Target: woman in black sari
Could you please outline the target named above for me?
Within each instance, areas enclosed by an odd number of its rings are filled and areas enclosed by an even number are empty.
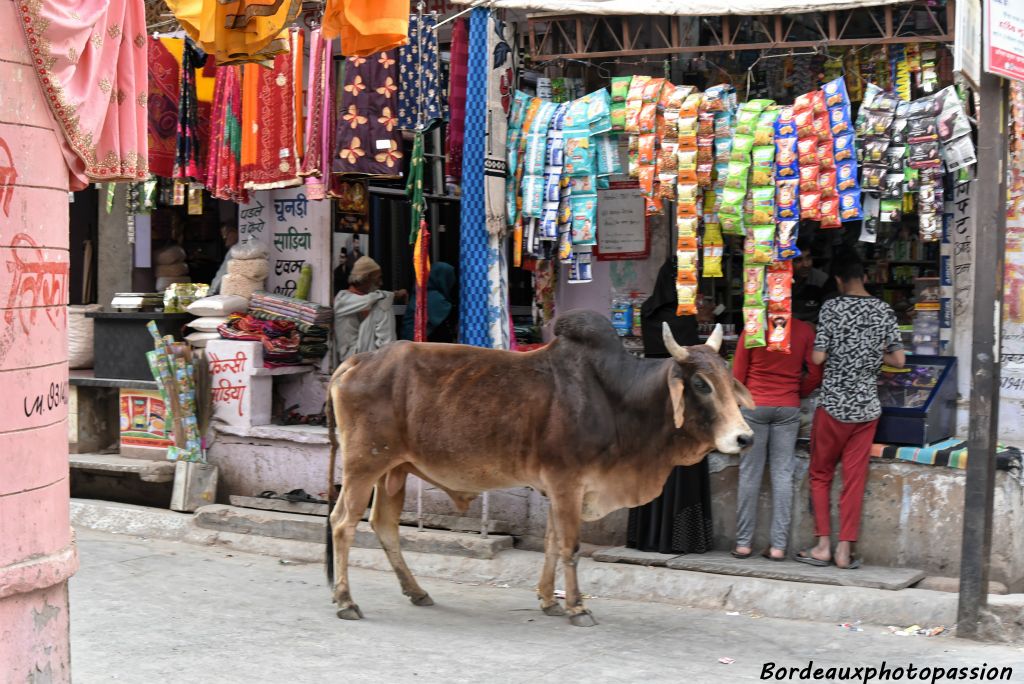
[[[630,510],[627,533],[627,545],[638,550],[680,554],[687,553],[703,553],[712,549],[713,537],[708,463],[704,458],[698,465],[674,467],[665,485],[662,494],[649,503]],[[670,358],[662,339],[662,323],[667,322],[676,340],[683,345],[700,344],[696,316],[676,316],[677,297],[675,287],[676,272],[675,259],[671,257],[659,270],[653,294],[641,306],[645,358]]]

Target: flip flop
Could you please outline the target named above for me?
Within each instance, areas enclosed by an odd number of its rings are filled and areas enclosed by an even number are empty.
[[[291,502],[299,502],[323,504],[329,503],[325,500],[317,498],[311,495],[302,489],[296,489],[290,491],[283,495],[277,498]]]
[[[744,554],[737,552],[735,549],[729,552],[734,558],[741,559],[748,559],[753,555],[753,551]]]
[[[762,557],[775,562],[782,562],[786,560],[785,553],[780,557],[775,557],[771,555],[770,548],[766,548],[761,554]]]
[[[862,564],[861,558],[855,556],[851,556],[850,564],[843,566],[836,564],[836,567],[841,569],[848,570],[854,570],[860,568]]]
[[[832,561],[825,561],[815,558],[810,555],[810,549],[805,549],[797,554],[793,559],[798,562],[817,567],[826,567],[830,565]]]

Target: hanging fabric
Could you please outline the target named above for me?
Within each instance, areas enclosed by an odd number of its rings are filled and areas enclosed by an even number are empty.
[[[329,122],[331,107],[331,92],[329,85],[332,49],[331,41],[323,39],[321,29],[314,29],[310,35],[310,59],[307,86],[306,125],[304,138],[305,146],[300,175],[305,176],[306,194],[309,199],[323,200],[327,194],[325,180],[329,174],[330,158],[329,143],[331,127]]]
[[[421,219],[414,246],[414,263],[416,286],[414,320],[414,339],[417,343],[426,341],[430,331],[428,327],[429,316],[428,295],[431,267],[429,255],[430,249],[430,233],[427,227],[426,221]]]
[[[91,181],[101,182],[144,179],[148,176],[147,55],[146,21],[143,3],[138,0],[110,0],[100,3],[77,3],[71,12],[67,3],[56,0],[35,0],[17,4],[27,45],[34,55],[33,63],[42,90],[62,133],[62,149],[69,171],[71,190],[81,190]]]
[[[461,179],[462,167],[468,60],[468,28],[466,20],[458,19],[453,26],[450,49],[451,57],[449,76],[448,102],[449,110],[449,125],[447,133],[447,145],[446,176],[457,182]]]
[[[253,0],[167,0],[168,7],[189,36],[206,52],[215,56],[218,65],[268,61],[289,49],[288,27],[294,23],[302,6],[302,0],[272,0],[268,2],[257,2]]]
[[[246,65],[243,81],[243,170],[244,185],[247,190],[263,190],[290,187],[300,184],[295,143],[294,78],[293,54],[298,54],[299,29],[290,29],[289,40],[293,50],[275,57],[273,69],[251,64]]]
[[[181,39],[167,38],[159,39],[150,37],[148,55],[149,89],[147,104],[148,116],[148,158],[150,171],[155,175],[168,178],[173,176],[176,152],[180,86],[179,79],[181,66],[179,60],[167,46],[168,42],[183,43]]]
[[[185,180],[193,180],[200,183],[205,183],[205,174],[201,172],[202,166],[201,162],[202,154],[198,118],[198,100],[196,86],[196,68],[202,68],[205,63],[206,55],[198,45],[190,39],[186,39],[183,52],[178,114],[175,162],[173,177]]]
[[[408,44],[398,49],[399,72],[398,106],[397,110],[398,128],[414,131],[417,127],[427,128],[442,116],[440,81],[440,60],[436,35],[434,28],[437,22],[435,16],[414,14],[410,18]]]
[[[415,243],[421,224],[424,208],[423,185],[424,161],[424,137],[422,131],[416,131],[414,139],[408,177],[405,190],[410,203],[411,215],[410,244]]]
[[[323,34],[327,39],[340,38],[342,54],[346,56],[367,57],[379,52],[393,49],[406,44],[409,26],[409,0],[327,0],[323,18]]]
[[[248,202],[248,195],[242,185],[241,172],[241,66],[229,66],[218,69],[215,89],[210,148],[207,169],[207,188],[215,198],[231,201],[241,204]]]
[[[333,158],[332,170],[334,174],[355,173],[389,177],[401,177],[403,156],[396,115],[398,90],[396,52],[386,51],[367,57],[348,57],[345,62],[344,84],[336,127],[336,152]]]
[[[485,180],[484,171],[486,141],[488,82],[490,59],[488,36],[490,10],[475,7],[470,14],[466,98],[465,125],[466,136],[463,147],[462,196],[460,215],[460,342],[475,346],[492,347],[488,310],[490,304],[488,250],[489,234],[486,222]]]

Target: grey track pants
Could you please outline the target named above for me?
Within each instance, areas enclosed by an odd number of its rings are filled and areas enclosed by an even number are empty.
[[[743,409],[743,414],[754,434],[754,443],[750,450],[740,457],[737,514],[736,547],[749,547],[752,543],[757,521],[758,503],[766,460],[770,461],[772,500],[771,546],[778,549],[787,549],[793,502],[793,478],[795,462],[794,451],[800,425],[800,410],[796,407],[758,407],[752,410]]]

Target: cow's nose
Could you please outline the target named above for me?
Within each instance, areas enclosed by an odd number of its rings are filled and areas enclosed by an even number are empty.
[[[752,433],[745,433],[738,435],[736,439],[739,446],[742,449],[746,448],[752,445],[754,440],[754,437]]]

